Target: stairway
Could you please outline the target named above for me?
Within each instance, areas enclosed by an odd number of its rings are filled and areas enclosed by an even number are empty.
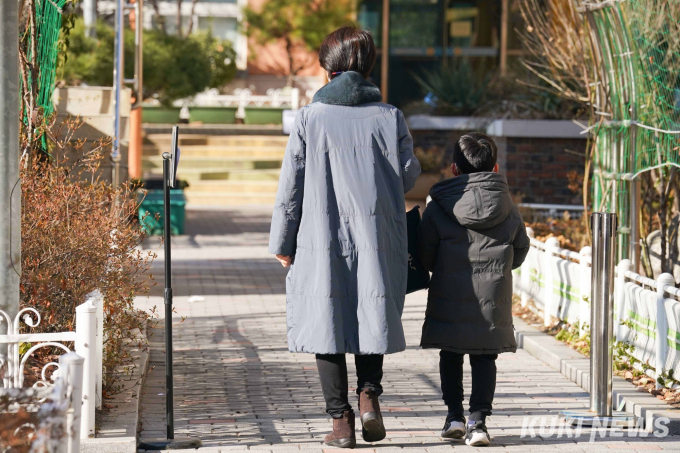
[[[280,169],[288,138],[287,136],[262,135],[180,135],[180,162],[178,172],[178,179],[186,180],[190,185],[185,191],[188,203],[195,205],[214,205],[274,204]],[[170,151],[171,139],[169,134],[150,134],[145,137],[143,152],[143,169],[145,177],[162,176],[162,153]]]

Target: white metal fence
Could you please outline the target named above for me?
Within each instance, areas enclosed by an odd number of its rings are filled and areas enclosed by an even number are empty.
[[[8,325],[7,335],[0,335],[0,344],[7,344],[8,356],[0,355],[0,374],[3,388],[23,388],[24,368],[31,355],[40,348],[51,347],[60,349],[67,353],[72,352],[64,343],[74,342],[75,353],[84,359],[83,366],[84,372],[82,378],[82,417],[80,417],[80,438],[95,437],[95,408],[100,408],[102,403],[103,353],[103,298],[97,290],[89,295],[84,303],[76,307],[76,330],[72,332],[44,333],[20,333],[21,322],[32,328],[37,328],[41,321],[40,313],[35,308],[24,308],[13,319],[0,309],[0,323],[4,319]],[[48,387],[54,385],[54,379],[59,376],[60,364],[52,362],[42,367],[41,378],[33,387]],[[21,355],[20,347],[23,343],[31,346]],[[51,367],[56,369],[50,379],[46,376]]]
[[[32,388],[0,388],[0,417],[15,417],[13,432],[4,432],[17,440],[25,442],[31,447],[31,453],[80,453],[80,440],[83,381],[83,358],[71,352],[60,356],[58,372],[53,384],[49,386],[39,386]],[[2,451],[15,451],[11,446]],[[3,441],[0,441],[0,449],[4,447]]]
[[[172,104],[176,107],[181,107],[182,111],[179,116],[183,118],[188,118],[188,112],[193,107],[237,107],[236,118],[245,118],[245,108],[250,106],[259,107],[284,107],[292,110],[296,110],[305,103],[305,99],[301,99],[299,88],[273,89],[268,89],[265,95],[259,95],[253,94],[251,90],[246,88],[235,89],[233,94],[222,94],[216,89],[211,89],[196,95],[191,98],[177,100]]]
[[[677,380],[680,375],[680,292],[670,274],[662,274],[655,280],[644,277],[632,271],[630,260],[623,260],[617,265],[615,282],[614,321],[617,340],[634,344],[633,356],[642,362],[642,368],[655,378],[671,370]],[[528,227],[527,232],[531,239],[531,247],[524,264],[514,272],[514,293],[521,297],[521,303],[525,307],[531,299],[546,326],[558,320],[574,325],[578,323],[581,332],[589,327],[590,314],[591,248],[586,246],[578,253],[560,248],[558,240],[550,237],[545,243],[535,239],[532,229]]]

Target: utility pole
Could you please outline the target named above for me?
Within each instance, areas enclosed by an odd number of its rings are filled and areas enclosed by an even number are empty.
[[[125,4],[124,0],[116,0],[115,4],[116,8],[114,26],[114,58],[113,81],[114,107],[114,133],[112,150],[110,156],[112,164],[112,185],[116,187],[121,184],[121,134],[122,128],[120,112],[122,99],[122,91],[124,87],[124,9]]]
[[[21,187],[19,179],[20,151],[19,144],[20,105],[19,64],[18,0],[3,0],[0,4],[0,46],[3,56],[0,60],[0,309],[13,319],[19,309],[20,294],[19,289],[21,266]],[[0,334],[6,334],[7,322],[0,319]],[[0,348],[0,354],[6,353]]]

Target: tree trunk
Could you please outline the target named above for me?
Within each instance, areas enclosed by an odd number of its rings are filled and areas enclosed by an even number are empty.
[[[158,5],[158,0],[151,0],[151,3],[154,10],[157,22],[158,25],[163,34],[167,34],[166,29],[165,17],[160,14],[159,6]]]
[[[191,9],[188,25],[188,26],[186,33],[187,38],[192,32],[194,24],[194,13],[196,4],[198,0],[192,0]]]
[[[668,202],[674,185],[673,181],[676,171],[675,167],[672,167],[668,176],[668,181],[665,181],[663,168],[659,168],[659,194],[660,202],[659,213],[660,235],[661,271],[664,272],[672,273],[672,267],[670,261],[670,253],[668,237],[668,211],[670,207]]]
[[[177,0],[177,4],[176,23],[176,34],[181,37],[182,37],[183,33],[182,32],[182,13],[181,9],[182,4],[182,0]]]
[[[288,56],[289,64],[289,70],[287,82],[287,87],[293,87],[294,83],[294,78],[297,72],[294,68],[293,48],[292,42],[289,38],[285,38],[286,44],[286,51]]]

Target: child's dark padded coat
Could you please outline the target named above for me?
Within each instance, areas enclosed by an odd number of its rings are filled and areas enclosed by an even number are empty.
[[[433,273],[429,291],[425,323],[423,327],[421,347],[434,348],[469,354],[492,354],[517,351],[512,320],[512,270],[520,266],[528,253],[530,243],[521,216],[510,195],[506,178],[498,173],[481,172],[448,179],[433,186],[430,192],[432,199],[424,212],[419,232],[419,252],[424,267]]]

